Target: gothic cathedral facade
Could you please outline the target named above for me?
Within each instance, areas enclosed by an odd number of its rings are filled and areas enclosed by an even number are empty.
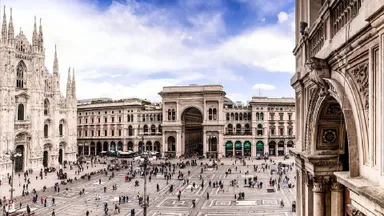
[[[45,53],[43,31],[41,23],[38,31],[35,20],[33,31],[32,45],[21,30],[15,37],[11,10],[8,25],[4,6],[4,11],[2,23],[0,49],[0,124],[0,175],[10,173],[14,167],[17,172],[29,169],[39,169],[45,167],[57,166],[65,161],[72,161],[76,159],[76,120],[77,112],[75,75],[70,76],[69,70],[66,93],[66,98],[60,93],[60,76],[56,48],[54,55],[53,74],[49,73],[45,65]],[[10,157],[11,152],[19,153],[12,164]]]

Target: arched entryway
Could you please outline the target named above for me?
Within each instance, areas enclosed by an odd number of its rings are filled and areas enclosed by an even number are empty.
[[[233,157],[233,143],[231,141],[227,141],[225,145],[225,156],[228,157]]]
[[[67,146],[66,142],[61,142],[59,145],[59,155],[58,160],[59,164],[62,164],[65,159],[65,156],[66,144]]]
[[[108,142],[105,141],[103,144],[103,151],[107,152],[108,150]]]
[[[152,151],[152,142],[151,141],[147,141],[146,144],[146,151]]]
[[[217,158],[218,154],[218,143],[217,143],[218,141],[216,136],[209,136],[208,139],[208,148],[207,157],[210,158]]]
[[[90,155],[95,155],[96,150],[96,146],[95,142],[91,142],[90,147]]]
[[[349,155],[349,149],[348,140],[345,121],[343,113],[341,108],[339,104],[336,99],[332,97],[329,97],[323,102],[321,111],[319,115],[317,126],[316,136],[316,150],[328,150],[330,155],[332,151],[333,151],[339,155],[339,162],[342,166],[341,171],[349,171],[350,166]]]
[[[245,141],[243,145],[244,149],[244,156],[246,157],[250,157],[252,156],[251,149],[251,142],[249,141]]]
[[[48,150],[44,150],[43,155],[43,167],[46,167],[44,168],[48,167],[49,155]]]
[[[114,151],[112,152],[116,151],[116,145],[114,141],[113,140],[110,144],[110,150],[111,152]]]
[[[18,145],[16,148],[16,153],[20,154],[20,156],[16,157],[15,160],[14,164],[15,168],[14,167],[16,173],[17,172],[22,172],[24,169],[24,164],[25,150],[24,145]]]
[[[154,149],[153,150],[157,152],[161,152],[160,143],[159,141],[155,141],[154,144]]]
[[[129,141],[128,144],[128,151],[133,151],[134,147],[133,142]]]
[[[138,152],[140,152],[140,154],[143,150],[143,142],[140,141],[138,144]]]
[[[242,152],[242,145],[241,141],[236,141],[235,144],[235,156],[238,157],[242,157],[243,153]]]
[[[78,147],[77,145],[78,149],[78,155],[84,155],[84,144],[82,143],[78,143]]]
[[[102,150],[102,143],[101,142],[97,142],[96,147],[96,154],[99,155]]]
[[[59,154],[58,159],[59,164],[62,164],[63,162],[63,149],[60,148],[59,150]]]
[[[176,150],[176,141],[175,137],[171,136],[169,138],[168,136],[167,143],[167,151],[170,152],[175,152]]]
[[[83,150],[84,154],[83,152],[84,155],[89,155],[90,145],[90,143],[84,143]]]
[[[268,145],[269,147],[269,155],[272,156],[276,156],[276,142],[274,141],[270,141]]]
[[[293,143],[294,145],[293,140],[292,142],[291,140],[287,142],[287,147],[289,148],[293,148]]]
[[[120,140],[117,144],[117,151],[123,151],[123,144]]]
[[[184,151],[184,155],[187,156],[203,155],[203,129],[202,125],[203,121],[203,115],[200,111],[200,110],[194,107],[191,107],[184,110],[181,116],[181,120],[183,125],[182,130],[184,134],[184,148],[181,149],[181,151]]]
[[[278,144],[278,156],[280,156],[284,155],[285,151],[284,153],[284,141],[279,141]]]
[[[49,167],[50,165],[50,153],[52,145],[49,143],[45,144],[44,145],[43,160],[43,166],[45,167]]]
[[[263,157],[264,155],[264,143],[262,141],[258,141],[256,144],[256,157]]]

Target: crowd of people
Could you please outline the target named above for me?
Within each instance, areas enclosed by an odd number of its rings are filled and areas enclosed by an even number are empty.
[[[293,171],[294,163],[289,164],[281,163],[276,164],[273,160],[269,160],[260,165],[253,165],[253,169],[247,163],[246,159],[232,159],[232,166],[225,171],[225,179],[216,180],[208,179],[204,173],[209,168],[218,170],[220,161],[210,160],[205,162],[194,159],[179,159],[174,163],[169,162],[168,160],[155,162],[144,167],[141,161],[128,160],[113,158],[103,158],[91,157],[91,168],[97,163],[107,164],[107,168],[98,170],[95,174],[103,174],[110,180],[115,177],[115,172],[124,172],[124,182],[130,182],[134,179],[134,186],[138,188],[135,198],[128,195],[118,195],[118,202],[113,203],[115,213],[120,213],[120,206],[136,199],[141,206],[149,205],[149,196],[144,197],[140,192],[140,188],[139,179],[145,176],[150,183],[153,178],[158,179],[163,178],[166,183],[163,188],[169,185],[169,189],[168,193],[174,194],[175,186],[172,179],[183,182],[177,190],[176,196],[178,201],[183,200],[182,193],[187,187],[182,187],[187,185],[192,192],[200,188],[204,190],[204,187],[212,188],[219,188],[217,193],[228,193],[232,187],[233,191],[238,190],[234,195],[234,200],[245,200],[245,192],[241,189],[235,189],[244,187],[262,189],[264,184],[268,184],[269,187],[274,187],[278,190],[286,187],[290,188],[295,187],[287,173]],[[61,192],[60,188],[63,184],[65,188],[63,193],[67,193],[69,189],[66,184],[78,180],[76,176],[72,180],[65,171],[68,165],[70,170],[76,167],[75,175],[81,175],[80,179],[91,180],[91,173],[85,173],[86,168],[88,171],[89,162],[83,161],[77,161],[79,162],[66,164],[56,172],[57,179],[62,181],[56,183],[53,187],[54,193],[51,199],[51,207],[55,205],[55,201],[54,194]],[[32,203],[36,204],[40,199],[41,207],[47,207],[48,196],[40,195],[48,189],[45,185],[40,192],[33,189],[29,192],[29,186],[31,182],[30,176],[34,173],[31,169],[23,173],[24,179],[23,190],[21,196],[27,196],[31,195]],[[36,179],[44,180],[48,172],[54,172],[54,169],[41,169]],[[191,169],[194,167],[200,167],[200,174],[199,178],[191,178]],[[264,182],[258,178],[259,173],[269,174],[269,181]],[[5,213],[7,213],[7,198],[4,196],[0,203],[3,207]],[[240,185],[240,179],[239,175],[246,167],[244,174],[244,185]],[[31,209],[29,205],[26,205],[26,214],[31,216]],[[109,211],[107,201],[104,205],[105,216]],[[158,181],[156,184],[156,191],[160,193],[161,187]],[[78,192],[80,197],[86,193],[84,188]],[[102,195],[96,193],[95,200],[100,201]],[[117,184],[112,184],[112,191],[117,191]],[[104,186],[101,193],[106,193],[108,189]],[[192,200],[192,207],[196,207],[196,200]],[[283,208],[285,202],[281,198],[280,204]],[[226,178],[230,175],[236,175],[236,178]],[[21,210],[23,204],[20,200],[19,207]],[[209,199],[209,193],[207,189],[206,199]],[[131,215],[134,215],[135,209],[131,209]],[[100,176],[97,183],[102,184]],[[85,215],[89,215],[89,210],[87,210]],[[51,215],[55,215],[54,208]],[[12,180],[9,176],[9,185]],[[241,170],[238,166],[242,166]]]

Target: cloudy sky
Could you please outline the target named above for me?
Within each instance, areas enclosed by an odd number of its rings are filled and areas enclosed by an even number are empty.
[[[9,21],[9,8],[12,7],[15,30],[18,35],[20,28],[31,41],[34,16],[42,20],[46,52],[46,65],[52,72],[54,45],[57,44],[62,88],[64,94],[68,67],[75,67],[78,99],[101,97],[110,97],[116,99],[130,97],[139,97],[159,101],[160,97],[157,93],[165,86],[197,84],[222,84],[230,99],[246,101],[257,95],[276,97],[293,97],[294,93],[289,84],[294,71],[294,59],[292,52],[294,45],[294,0],[115,0],[2,0],[1,4],[6,5],[7,18]]]

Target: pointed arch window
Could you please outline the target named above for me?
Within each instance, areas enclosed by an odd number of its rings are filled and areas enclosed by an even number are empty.
[[[45,124],[44,127],[44,138],[48,138],[48,128],[49,130],[48,124]]]
[[[17,74],[15,75],[17,75],[16,80],[16,87],[19,88],[24,88],[25,83],[24,76],[26,72],[26,67],[24,62],[22,61],[21,60],[17,66],[16,70]]]
[[[238,121],[239,120],[238,115],[238,113],[235,113],[235,121]]]
[[[62,136],[63,136],[63,124],[59,124],[59,135]]]
[[[256,114],[256,120],[259,121],[260,120],[260,116],[258,112]]]
[[[242,121],[243,119],[243,114],[241,112],[239,115],[239,120]]]
[[[130,115],[127,115],[127,121],[130,122],[131,120]]]
[[[49,101],[50,100],[46,99],[44,101],[44,114],[45,116],[49,115]]]
[[[22,120],[20,121],[24,120],[24,105],[23,104],[19,104],[18,107],[18,113],[17,120]]]
[[[263,122],[264,118],[264,114],[262,113],[260,113],[260,120],[262,120]]]
[[[226,120],[229,121],[230,119],[230,114],[228,113],[226,113]]]

